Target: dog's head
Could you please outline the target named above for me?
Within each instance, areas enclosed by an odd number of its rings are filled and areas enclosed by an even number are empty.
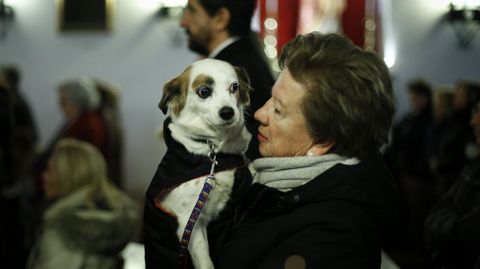
[[[163,95],[159,104],[160,109],[165,113],[169,112],[173,123],[184,127],[192,134],[211,136],[213,132],[218,133],[218,130],[237,126],[244,122],[243,113],[245,108],[249,103],[249,92],[251,89],[248,76],[242,68],[234,67],[228,63],[223,61],[211,59],[205,59],[195,62],[187,67],[183,73],[165,84],[163,90]]]

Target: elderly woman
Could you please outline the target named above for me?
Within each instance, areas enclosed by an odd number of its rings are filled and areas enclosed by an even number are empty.
[[[282,71],[272,90],[272,98],[254,114],[260,123],[258,139],[260,143],[260,152],[264,157],[254,161],[248,169],[238,170],[232,200],[218,220],[210,224],[209,237],[211,256],[216,268],[342,268],[380,268],[381,249],[388,233],[396,220],[398,197],[394,180],[381,158],[380,149],[387,141],[394,111],[394,102],[388,69],[378,56],[354,46],[348,39],[336,34],[312,33],[298,36],[284,47],[279,60]]]
[[[258,133],[259,151],[263,157],[256,160],[248,166],[237,170],[231,198],[218,218],[208,225],[210,255],[216,269],[284,268],[361,269],[380,268],[382,248],[397,219],[399,199],[394,181],[380,154],[380,148],[387,143],[394,112],[394,102],[389,72],[383,61],[375,54],[356,47],[346,38],[336,34],[312,33],[298,36],[284,47],[279,60],[282,71],[272,90],[272,97],[253,115],[259,123]],[[174,242],[170,240],[169,229],[174,223],[158,213],[159,224],[155,227],[159,234],[154,245],[169,244],[152,255],[156,258],[153,263],[147,261],[147,268],[176,268]]]
[[[65,121],[65,125],[61,133],[61,137],[73,137],[90,143],[97,147],[104,155],[107,147],[107,133],[104,121],[98,109],[100,102],[100,96],[95,85],[94,81],[87,78],[79,78],[79,79],[68,81],[61,84],[58,88],[58,101],[64,115]]]
[[[103,117],[98,109],[100,101],[100,97],[94,82],[86,77],[66,81],[59,85],[57,89],[58,102],[64,117],[63,123],[51,140],[49,144],[43,152],[38,156],[34,165],[33,173],[37,184],[38,194],[43,194],[42,184],[42,180],[41,176],[45,169],[49,158],[55,145],[60,139],[68,137],[78,139],[94,145],[105,157],[108,145],[107,130]]]
[[[108,269],[122,268],[123,261],[120,255],[120,251],[132,238],[138,216],[138,207],[126,194],[121,191],[108,180],[105,160],[98,150],[90,144],[76,139],[66,138],[58,142],[44,172],[45,196],[53,202],[43,215],[43,222],[38,239],[30,254],[28,268],[33,269],[77,268]]]

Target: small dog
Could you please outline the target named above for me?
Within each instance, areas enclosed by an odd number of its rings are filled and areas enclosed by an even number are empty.
[[[192,154],[206,160],[208,169],[204,169],[192,179],[187,178],[166,188],[156,199],[156,206],[176,218],[178,224],[177,235],[180,241],[192,211],[202,190],[205,179],[209,175],[213,156],[217,157],[218,167],[222,166],[222,154],[229,163],[234,157],[241,161],[222,169],[215,169],[215,185],[209,194],[208,199],[192,231],[188,248],[194,266],[198,269],[214,268],[209,253],[206,227],[209,222],[217,217],[229,199],[233,185],[235,168],[246,164],[246,159],[244,155],[252,135],[247,131],[244,121],[244,111],[249,102],[249,93],[251,89],[246,72],[223,61],[211,59],[204,59],[193,63],[180,75],[165,84],[159,107],[165,113],[169,112],[171,122],[166,122],[165,127],[173,139],[186,149],[186,158],[192,158]],[[196,167],[185,167],[186,170],[196,170]],[[172,161],[164,156],[162,162],[168,160]],[[167,142],[167,154],[169,154],[169,146]]]

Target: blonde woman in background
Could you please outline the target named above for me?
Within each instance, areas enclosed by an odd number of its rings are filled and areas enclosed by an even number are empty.
[[[53,201],[43,215],[43,223],[36,243],[31,251],[27,268],[32,269],[54,269],[58,268],[67,269],[72,268],[107,269],[122,268],[123,262],[120,253],[125,246],[132,238],[135,231],[139,212],[136,203],[111,183],[107,176],[105,161],[101,153],[92,144],[71,138],[64,138],[58,142],[48,162],[47,168],[43,174],[45,193],[46,198]]]

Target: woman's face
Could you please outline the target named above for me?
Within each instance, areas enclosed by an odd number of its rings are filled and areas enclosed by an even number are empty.
[[[313,144],[313,140],[307,130],[305,118],[301,109],[301,101],[306,91],[303,86],[294,80],[287,67],[280,74],[272,90],[272,96],[254,115],[255,119],[260,122],[259,131],[257,138],[260,143],[259,149],[262,156],[270,157],[304,156]]]
[[[52,160],[50,159],[47,166],[46,170],[43,173],[43,185],[45,193],[45,197],[48,199],[52,199],[58,197],[60,192],[59,179],[57,174],[54,168],[53,167]]]
[[[426,107],[428,103],[428,99],[425,96],[418,94],[410,92],[409,95],[410,105],[411,103],[411,109],[415,112],[420,112]]]
[[[78,112],[78,110],[76,106],[66,97],[61,93],[60,92],[58,99],[58,101],[59,105],[63,112],[65,117],[69,120],[70,120],[74,119]]]

